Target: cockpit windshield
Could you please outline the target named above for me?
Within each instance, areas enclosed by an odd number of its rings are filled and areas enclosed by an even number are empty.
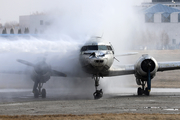
[[[101,45],[91,45],[87,46],[83,46],[81,49],[81,51],[95,50],[112,50],[111,46]]]
[[[98,46],[97,45],[93,45],[91,46],[84,46],[88,49],[86,50],[98,50]]]

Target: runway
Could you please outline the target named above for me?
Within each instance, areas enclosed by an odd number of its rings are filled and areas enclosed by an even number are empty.
[[[92,96],[87,97],[87,94],[84,98],[83,95],[72,95],[72,93],[61,93],[61,89],[47,89],[48,93],[47,94],[47,98],[43,99],[44,98],[39,98],[35,99],[32,94],[30,89],[6,89],[0,90],[0,115],[35,115],[58,114],[69,114],[82,115],[86,114],[115,113],[153,113],[174,114],[178,114],[180,110],[180,89],[168,88],[153,88],[150,96],[136,96],[136,88],[121,88],[129,91],[125,93],[105,93],[103,97],[98,100],[94,100]]]

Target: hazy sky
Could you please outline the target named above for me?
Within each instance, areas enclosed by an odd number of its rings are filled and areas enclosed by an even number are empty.
[[[46,12],[52,9],[59,8],[67,6],[73,6],[77,4],[81,4],[82,1],[84,2],[88,1],[86,2],[91,1],[89,0],[0,0],[0,9],[1,7],[0,16],[0,23],[2,23],[4,24],[5,22],[16,21],[18,22],[19,20],[19,16],[22,15],[27,15],[37,12],[35,11],[42,12]],[[130,0],[131,2],[131,4],[136,4],[136,5],[140,4],[143,0]],[[124,2],[124,0],[111,0],[114,1],[118,1],[121,5],[121,2]],[[105,1],[111,1],[109,0],[102,0]],[[98,1],[103,1],[101,0],[97,0]],[[93,1],[96,2],[96,0],[95,0]],[[129,3],[130,2],[126,3],[129,4]],[[91,0],[92,2],[93,0]]]

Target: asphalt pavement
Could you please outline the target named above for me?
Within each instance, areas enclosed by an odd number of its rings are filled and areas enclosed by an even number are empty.
[[[151,96],[137,96],[136,92],[137,88],[121,88],[123,92],[117,93],[104,93],[104,97],[98,100],[94,100],[92,95],[78,94],[72,94],[72,92],[61,92],[61,89],[47,89],[47,98],[41,98],[41,97],[34,99],[31,89],[0,89],[0,115],[35,115],[58,114],[75,114],[79,115],[85,114],[108,113],[153,113],[174,114],[178,114],[180,111],[180,89],[172,88],[152,88]],[[125,89],[128,92],[124,92]]]

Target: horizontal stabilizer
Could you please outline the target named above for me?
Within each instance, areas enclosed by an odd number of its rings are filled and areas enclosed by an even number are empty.
[[[67,75],[61,72],[55,70],[51,70],[51,74],[52,76],[56,76],[67,77]]]
[[[28,66],[30,66],[34,67],[34,64],[31,63],[27,61],[19,59],[17,59],[17,61]]]

